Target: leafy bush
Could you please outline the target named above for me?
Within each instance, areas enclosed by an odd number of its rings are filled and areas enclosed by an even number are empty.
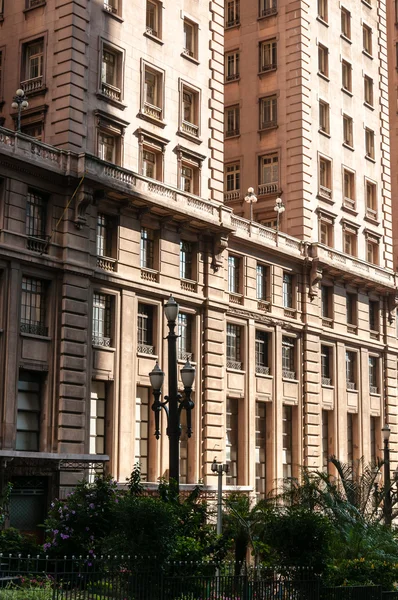
[[[19,584],[10,584],[5,588],[0,590],[0,600],[52,600],[53,596],[52,580],[45,578],[20,578]]]
[[[37,544],[36,540],[33,536],[23,535],[16,528],[8,528],[0,531],[0,552],[7,555],[10,554],[16,555],[17,554],[22,554],[23,556],[40,554],[42,548]]]
[[[336,561],[329,565],[324,575],[324,581],[325,585],[334,586],[367,585],[382,585],[384,590],[393,590],[398,579],[398,564],[391,561],[366,560],[365,558]]]

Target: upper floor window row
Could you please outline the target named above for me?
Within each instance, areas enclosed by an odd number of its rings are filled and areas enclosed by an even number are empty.
[[[241,24],[240,17],[240,0],[226,0],[225,5],[225,27],[226,29],[239,26]],[[277,14],[278,6],[277,0],[259,0],[259,11],[258,16],[261,20],[261,18],[269,17]]]

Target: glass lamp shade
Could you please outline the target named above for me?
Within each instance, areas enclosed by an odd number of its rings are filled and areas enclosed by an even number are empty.
[[[377,471],[375,474],[374,479],[374,483],[377,485],[379,485],[381,481],[382,477],[381,471],[378,468]]]
[[[164,373],[159,366],[157,362],[155,366],[153,369],[149,374],[150,381],[151,385],[154,390],[159,390],[162,388],[164,380],[165,375]]]
[[[11,107],[14,109],[18,109],[18,103],[16,102],[12,102]]]
[[[19,88],[19,89],[16,90],[16,95],[20,97],[24,96],[24,90],[23,90]]]
[[[389,426],[387,425],[389,424],[385,424],[382,429],[382,433],[383,439],[384,441],[388,441],[390,436],[391,431]]]
[[[176,321],[179,311],[179,306],[177,302],[175,300],[171,294],[170,296],[167,303],[165,304],[164,309],[165,314],[168,321]]]
[[[212,463],[211,468],[212,472],[217,473],[218,471],[218,464],[216,459],[215,457]]]
[[[195,367],[192,366],[188,360],[182,369],[180,370],[181,378],[185,388],[192,388],[195,377],[195,373],[196,373]]]
[[[28,101],[24,100],[23,102],[22,100],[21,107],[25,109],[29,106],[29,105]]]

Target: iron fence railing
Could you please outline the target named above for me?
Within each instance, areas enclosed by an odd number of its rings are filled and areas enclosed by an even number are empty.
[[[33,596],[39,600],[398,600],[398,592],[382,592],[382,586],[324,587],[311,569],[296,567],[274,569],[229,563],[192,563],[184,562],[159,564],[157,557],[97,557],[93,556],[56,559],[40,556],[36,557],[4,556],[0,555],[0,600],[21,600],[32,597],[30,588],[35,587],[37,594]]]

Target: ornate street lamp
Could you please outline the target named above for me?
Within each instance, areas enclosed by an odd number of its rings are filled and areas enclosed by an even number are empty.
[[[276,203],[274,207],[274,210],[277,214],[277,234],[279,231],[280,221],[280,217],[283,213],[285,210],[285,206],[283,203],[282,199],[279,197],[276,199]]]
[[[152,408],[155,414],[155,436],[158,440],[160,436],[160,413],[163,408],[167,416],[167,426],[166,433],[169,438],[169,479],[174,480],[179,488],[179,472],[181,423],[180,418],[181,412],[184,408],[187,413],[187,434],[190,438],[192,434],[191,413],[194,406],[191,396],[195,375],[195,369],[188,360],[180,372],[184,388],[184,399],[178,391],[177,370],[177,340],[178,336],[175,331],[179,310],[179,306],[171,295],[164,308],[165,315],[168,322],[169,333],[167,337],[168,343],[168,373],[169,393],[162,402],[160,398],[165,375],[157,363],[149,375],[154,397]]]
[[[257,198],[255,194],[254,193],[254,188],[249,186],[247,194],[244,199],[246,203],[247,202],[250,203],[250,220],[252,223],[253,219],[253,203],[257,203]]]
[[[29,104],[27,98],[23,89],[17,89],[11,107],[18,110],[17,123],[17,132],[21,132],[21,113],[22,109],[28,108]]]

